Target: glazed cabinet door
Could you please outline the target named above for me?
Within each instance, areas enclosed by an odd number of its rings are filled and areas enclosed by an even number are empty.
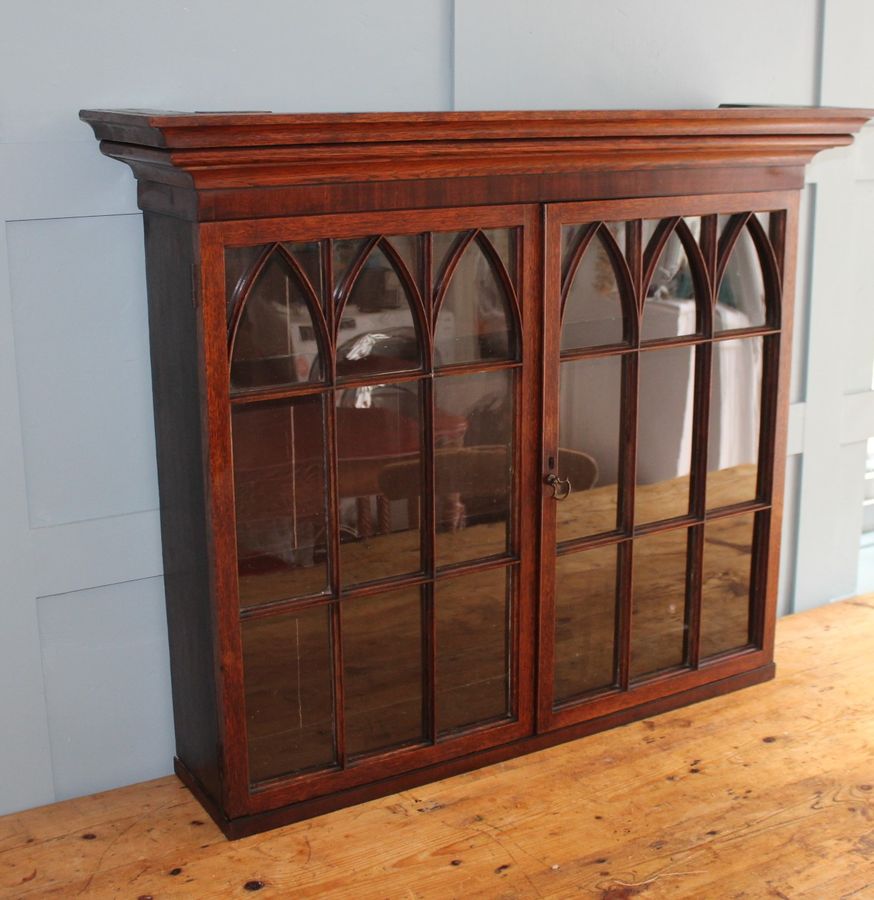
[[[784,246],[794,246],[795,198],[781,193],[558,205],[548,208],[546,234],[545,422],[541,593],[539,729],[560,727],[702,685],[770,662],[784,455],[784,422],[777,417],[778,397],[786,388],[788,306],[782,303]]]
[[[513,739],[532,731],[534,558],[539,474],[532,425],[538,417],[539,312],[529,245],[539,224],[536,208],[495,207],[479,210],[337,216],[210,225],[201,228],[214,507],[218,609],[223,666],[227,805],[239,815],[355,786]]]

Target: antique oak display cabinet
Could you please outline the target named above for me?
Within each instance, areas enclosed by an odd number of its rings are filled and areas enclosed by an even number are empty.
[[[798,196],[805,163],[822,149],[848,143],[870,114],[866,110],[728,108],[672,111],[308,115],[84,111],[106,154],[132,166],[144,214],[154,395],[178,772],[229,836],[238,836],[452,774],[772,677]]]

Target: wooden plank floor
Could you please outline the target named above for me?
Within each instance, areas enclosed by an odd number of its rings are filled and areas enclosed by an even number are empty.
[[[874,899],[874,597],[869,595],[780,621],[776,681],[475,772],[233,843],[228,843],[184,788],[171,777],[0,818],[0,897],[212,898],[233,896],[375,898],[647,898],[816,898]]]

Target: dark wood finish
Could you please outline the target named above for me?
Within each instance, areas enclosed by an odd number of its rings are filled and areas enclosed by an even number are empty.
[[[294,115],[83,111],[107,154],[132,166],[145,218],[157,440],[179,774],[230,838],[237,837],[577,737],[771,677],[786,431],[798,196],[805,163],[820,149],[847,144],[872,113],[866,110],[738,108],[682,111]],[[327,591],[291,596],[272,586],[241,611],[231,413],[309,397],[325,403]],[[294,691],[317,691],[310,679],[329,679],[333,719],[305,726],[332,730],[334,764],[275,776],[271,757],[268,780],[250,784],[247,683],[241,639],[303,610],[328,614],[330,671],[299,670]],[[509,577],[507,696],[510,714],[438,735],[438,611],[441,585],[495,584]],[[230,390],[230,357],[242,315],[271,254],[277,254],[306,295],[324,378]],[[452,445],[457,427],[438,405],[438,388],[448,379],[480,375],[514,380],[509,518],[473,519],[445,566],[438,555],[438,530],[445,522],[437,489],[454,465],[452,500],[500,493],[500,473],[460,469],[508,456],[504,450]],[[366,683],[391,708],[409,708],[346,652],[346,605],[376,602],[389,590],[422,596],[416,634],[390,630],[403,615],[359,616],[351,624],[371,657],[421,658],[421,728],[416,739],[362,756],[349,694]],[[590,484],[597,467],[580,449],[573,457],[588,486],[558,503],[545,479],[561,465],[559,384],[562,367],[614,358],[622,371],[617,486]],[[574,578],[593,578],[587,554],[598,548],[616,548],[615,621],[573,623],[614,646],[613,684],[556,702],[553,687],[556,658],[556,567],[559,557]],[[372,252],[386,259],[409,305],[422,365],[337,373],[350,299],[366,274]],[[690,475],[656,483],[637,483],[638,462],[650,448],[641,436],[643,356],[666,351],[691,353],[694,384]],[[708,472],[711,370],[726,341],[760,341],[763,351],[758,463]],[[480,253],[517,336],[518,356],[488,350],[494,331],[458,330],[486,350],[435,366],[439,313],[469,250]],[[377,385],[419,391],[419,444],[352,463],[338,451],[346,417],[338,397]],[[561,350],[562,314],[583,259],[595,247],[614,276],[623,315],[618,343]],[[642,319],[662,251],[675,236],[685,252],[697,305],[695,333],[647,338]],[[682,583],[683,665],[659,669],[659,622],[637,609],[636,570],[669,580],[678,563],[655,552],[674,534],[686,536]],[[733,635],[747,627],[748,643],[702,659],[701,629],[704,561],[739,578],[752,551],[749,607],[733,604]],[[748,235],[763,273],[765,320],[715,334],[714,306],[734,245]],[[616,509],[615,529],[585,530],[557,546],[557,526]],[[491,596],[472,590],[457,610],[459,633],[479,627]],[[254,248],[251,265],[229,297],[224,248]],[[708,523],[745,531],[755,516],[751,549],[708,543]],[[319,242],[321,287],[285,244]],[[653,510],[689,494],[686,513],[635,523],[636,505]],[[350,237],[363,240],[345,274],[336,270],[334,248]],[[509,267],[487,234],[490,229],[514,230]],[[340,537],[346,508],[358,509],[355,542]],[[385,571],[384,560],[404,560],[418,540],[420,563]],[[446,260],[437,258],[440,231],[459,234]],[[566,224],[582,228],[563,261],[561,229]],[[417,235],[413,259],[392,244],[394,235]],[[355,584],[344,584],[343,559],[358,573]],[[701,217],[697,240],[682,217]],[[270,684],[257,686],[270,717]],[[500,421],[507,402],[499,397],[490,422]],[[449,632],[443,651],[462,661]],[[368,541],[383,547],[368,564]],[[395,515],[406,516],[406,527],[392,532]],[[767,231],[752,213],[771,213]],[[660,220],[650,237],[643,221]],[[615,237],[606,223],[625,223]]]
[[[208,505],[208,480],[204,472],[206,413],[202,400],[206,390],[201,347],[197,278],[198,238],[195,228],[183,221],[148,212],[144,219],[156,450],[161,477],[159,481],[164,574],[177,753],[185,758],[192,773],[212,796],[220,796],[222,781],[222,747],[219,661],[215,644],[214,559],[211,550],[211,524]]]

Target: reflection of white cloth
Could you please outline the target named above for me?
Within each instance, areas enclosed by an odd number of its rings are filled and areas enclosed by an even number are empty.
[[[653,483],[667,480],[689,472],[692,443],[694,399],[694,349],[686,347],[644,352],[640,354],[639,425],[637,474],[637,483]]]
[[[714,343],[711,394],[711,417],[708,450],[708,470],[720,469],[756,461],[758,450],[762,356],[760,339],[738,339]],[[725,330],[747,327],[750,321],[745,313],[717,303],[715,314],[714,330]]]
[[[638,457],[638,483],[653,483],[688,474],[692,447],[694,391],[694,350],[688,347],[641,352]],[[760,410],[761,348],[760,340],[741,339],[714,342],[708,456],[708,469],[723,468],[756,461]],[[599,484],[615,483],[618,474],[619,388],[619,366],[605,361],[562,365],[561,446],[586,452],[596,458],[599,466]],[[646,321],[662,335],[693,332],[695,311],[693,300],[648,299]],[[750,323],[745,313],[717,303],[714,326],[716,331],[746,327]]]
[[[690,335],[696,332],[696,311],[694,299],[682,299],[650,297],[646,299],[642,326],[641,339],[663,338],[676,335]]]

